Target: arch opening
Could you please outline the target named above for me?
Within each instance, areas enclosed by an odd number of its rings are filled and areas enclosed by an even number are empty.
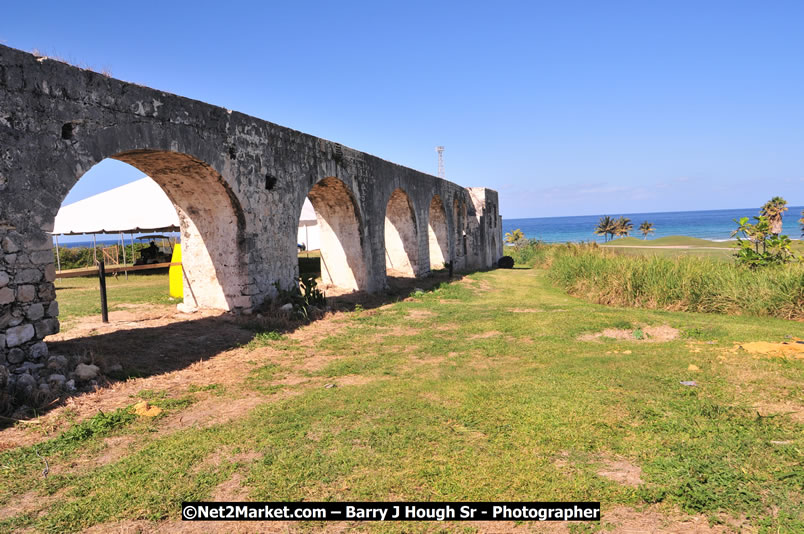
[[[318,230],[318,241],[320,253],[320,268],[322,284],[334,286],[341,289],[355,291],[364,289],[367,282],[367,270],[364,256],[361,219],[352,193],[344,182],[334,177],[327,177],[315,184],[309,191],[307,196],[315,212]]]
[[[386,267],[386,273],[391,276],[408,277],[415,277],[418,273],[418,238],[415,213],[409,196],[399,187],[391,193],[386,207],[384,231]]]
[[[430,266],[430,270],[438,270],[444,268],[446,262],[449,256],[448,249],[448,234],[446,217],[446,213],[440,196],[436,194],[432,198],[429,209],[428,226],[428,235]]]
[[[116,160],[127,164],[154,181],[165,194],[177,213],[181,237],[184,304],[189,308],[209,308],[222,310],[247,309],[251,305],[242,296],[244,281],[241,255],[243,215],[236,200],[218,172],[209,165],[184,153],[155,150],[137,150],[120,152],[102,160],[83,172],[79,172],[65,183],[68,192],[100,163]],[[50,224],[56,218],[53,212]],[[142,206],[143,213],[149,206]],[[67,191],[61,196],[66,199]]]

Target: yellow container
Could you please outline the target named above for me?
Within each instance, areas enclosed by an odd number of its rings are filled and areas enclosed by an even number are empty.
[[[183,273],[181,265],[171,265],[169,268],[169,296],[176,298],[183,298]],[[171,261],[171,263],[176,263],[181,264],[182,259],[181,248],[181,244],[178,243],[174,246]]]

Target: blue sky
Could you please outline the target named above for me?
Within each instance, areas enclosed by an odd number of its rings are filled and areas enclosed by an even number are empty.
[[[112,76],[233,109],[331,140],[425,172],[436,173],[435,145],[444,145],[447,178],[466,186],[488,186],[501,192],[501,215],[507,218],[753,207],[778,194],[796,206],[804,203],[804,2],[679,1],[445,2],[138,2],[62,2],[4,5],[0,27],[0,42],[112,72]],[[140,173],[104,163],[86,175],[66,198],[70,202],[140,177]]]

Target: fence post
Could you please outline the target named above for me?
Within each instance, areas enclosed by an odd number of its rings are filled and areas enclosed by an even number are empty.
[[[108,316],[107,296],[106,287],[105,267],[103,259],[101,260],[98,265],[98,273],[100,285],[101,308],[102,316],[102,323],[109,323]]]

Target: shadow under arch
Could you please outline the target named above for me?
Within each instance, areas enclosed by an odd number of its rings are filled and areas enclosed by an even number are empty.
[[[367,288],[368,277],[363,244],[363,226],[354,195],[348,186],[340,179],[333,177],[326,177],[312,186],[307,195],[315,211],[320,233],[321,269],[322,283],[336,286],[342,289],[357,291]],[[297,219],[302,215],[300,209]]]
[[[397,188],[391,194],[386,205],[384,232],[386,269],[397,275],[405,277],[415,277],[419,273],[418,256],[418,230],[416,217],[410,197],[402,188]]]
[[[429,208],[428,223],[428,239],[429,247],[430,269],[435,270],[443,268],[449,257],[447,220],[446,213],[441,196],[436,193],[431,200]]]
[[[182,264],[184,272],[184,300],[188,305],[229,311],[250,308],[251,302],[244,302],[242,291],[245,283],[243,255],[245,217],[237,197],[223,177],[204,156],[200,155],[191,141],[182,147],[175,139],[188,136],[171,137],[167,132],[162,139],[151,139],[147,131],[133,131],[129,128],[122,132],[106,129],[89,138],[81,139],[78,149],[82,152],[72,166],[67,161],[58,168],[61,187],[54,191],[58,201],[44,224],[51,227],[59,207],[69,191],[91,167],[108,158],[118,160],[133,166],[154,180],[171,200],[179,216],[182,241]]]

